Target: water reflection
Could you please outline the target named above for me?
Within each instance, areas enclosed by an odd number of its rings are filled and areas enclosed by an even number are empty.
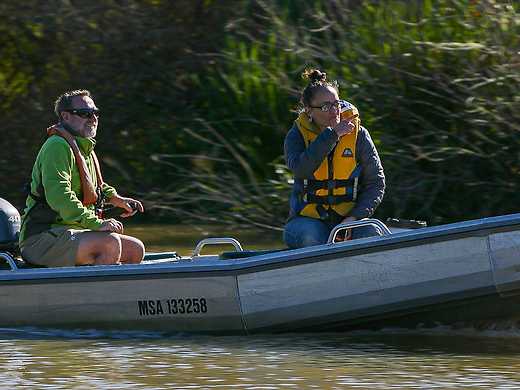
[[[5,387],[100,388],[151,388],[155,389],[244,388],[252,389],[313,388],[449,388],[458,387],[481,388],[518,388],[520,381],[517,362],[520,351],[520,337],[517,331],[501,333],[439,329],[424,331],[389,330],[382,332],[366,332],[315,334],[301,334],[227,337],[194,336],[136,332],[63,331],[30,329],[18,330],[5,329],[0,331],[0,347],[4,352],[0,358],[0,381]]]

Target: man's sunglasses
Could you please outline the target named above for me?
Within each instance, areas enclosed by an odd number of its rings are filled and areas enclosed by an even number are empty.
[[[85,119],[90,119],[94,116],[99,117],[101,112],[97,109],[92,109],[86,108],[84,109],[73,109],[67,110],[65,111]]]

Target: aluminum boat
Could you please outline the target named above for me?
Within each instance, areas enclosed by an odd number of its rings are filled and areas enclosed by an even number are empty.
[[[176,252],[148,253],[140,265],[127,265],[38,268],[28,266],[16,254],[16,237],[19,230],[19,213],[8,203],[0,198],[0,327],[90,328],[128,330],[134,329],[219,334],[239,334],[305,331],[335,331],[393,326],[411,327],[516,318],[520,315],[520,213],[395,232],[380,220],[370,219],[339,225],[332,231],[327,244],[304,248],[257,251],[244,250],[237,240],[228,237],[203,239],[189,256],[179,256]],[[336,238],[343,229],[353,229],[368,224],[376,226],[381,236],[338,242]],[[222,253],[203,254],[224,244],[232,245],[234,250]]]

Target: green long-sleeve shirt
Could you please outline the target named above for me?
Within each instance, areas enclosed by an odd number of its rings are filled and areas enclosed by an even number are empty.
[[[91,229],[96,230],[104,221],[96,216],[94,205],[84,206],[81,201],[82,195],[80,176],[72,149],[62,137],[55,135],[48,138],[41,148],[38,154],[32,170],[31,181],[31,193],[43,197],[51,210],[40,212],[38,207],[28,214],[29,210],[35,206],[36,202],[31,195],[27,197],[26,206],[22,220],[22,227],[20,235],[20,246],[27,237],[27,230],[32,231],[31,224],[39,224],[39,229],[47,224],[49,228],[60,226],[65,226],[78,229]],[[95,145],[95,139],[75,137],[82,154],[85,158],[90,175],[95,183],[97,176],[91,152]],[[104,183],[102,190],[106,197],[110,198],[116,194],[116,189]]]

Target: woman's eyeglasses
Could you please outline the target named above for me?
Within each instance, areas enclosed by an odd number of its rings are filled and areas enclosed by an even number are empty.
[[[324,112],[328,112],[334,108],[339,111],[339,110],[341,106],[341,101],[339,100],[332,102],[327,102],[320,106],[309,106],[312,108],[319,109]]]
[[[85,109],[75,109],[65,110],[68,112],[74,115],[76,115],[84,119],[90,119],[94,116],[99,117],[100,115],[100,111],[101,110],[97,109],[83,108]]]

